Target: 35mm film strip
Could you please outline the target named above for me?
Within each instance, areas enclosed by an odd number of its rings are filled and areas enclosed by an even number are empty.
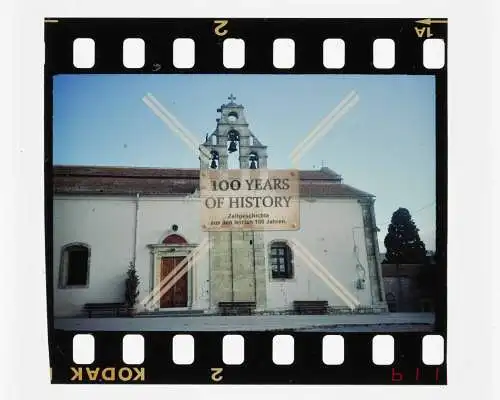
[[[394,336],[357,333],[338,335],[315,333],[298,334],[242,333],[197,332],[192,334],[150,333],[127,334],[114,332],[70,335],[56,332],[57,344],[55,354],[56,366],[51,369],[53,383],[102,383],[235,384],[258,383],[263,384],[446,384],[446,365],[444,361],[445,348],[443,336],[430,334],[402,333]]]
[[[447,22],[444,18],[382,19],[74,19],[52,17],[45,20],[45,153],[47,292],[51,382],[56,383],[181,384],[446,384],[446,293],[447,99],[446,54]],[[301,184],[312,198],[318,181],[331,180],[331,185],[321,191],[343,200],[357,198],[365,235],[358,244],[359,228],[354,223],[341,234],[354,242],[352,277],[328,278],[319,262],[309,270],[345,289],[336,291],[331,299],[304,278],[304,290],[287,289],[290,281],[299,288],[302,279],[298,271],[300,246],[273,248],[275,241],[240,232],[227,234],[231,243],[250,243],[253,272],[235,271],[234,265],[244,264],[231,247],[231,296],[227,297],[228,285],[223,258],[211,258],[206,275],[188,266],[184,275],[159,294],[152,293],[181,258],[201,249],[186,239],[190,234],[188,221],[178,224],[175,215],[189,215],[191,211],[180,208],[167,218],[169,205],[145,224],[164,218],[169,229],[153,228],[159,239],[141,239],[140,200],[178,195],[192,194],[190,172],[151,170],[146,174],[137,169],[120,170],[92,165],[75,167],[61,166],[54,153],[68,151],[59,144],[70,140],[53,127],[59,114],[57,102],[70,102],[76,91],[100,89],[96,86],[57,86],[57,78],[78,77],[137,76],[154,79],[171,76],[214,75],[325,76],[433,76],[434,107],[429,125],[435,127],[435,181],[431,185],[435,195],[435,249],[433,257],[432,287],[426,296],[432,307],[415,310],[399,304],[392,310],[391,296],[416,292],[407,268],[396,263],[397,279],[384,273],[370,220],[370,201],[361,194],[345,187],[340,177],[301,174]],[[93,263],[114,264],[107,238],[100,240],[99,230],[108,238],[106,214],[121,219],[120,208],[130,197],[136,213],[135,228],[129,228],[136,241],[125,252],[130,252],[141,277],[140,295],[152,292],[147,307],[138,315],[126,309],[112,292],[122,293],[121,268],[100,277]],[[240,165],[265,167],[264,147],[254,135],[241,129],[238,135],[224,138],[233,146],[253,146],[256,150],[240,157]],[[173,131],[184,132],[176,120],[150,97],[142,99]],[[221,127],[235,113],[237,127],[242,109],[231,92],[228,103],[221,106]],[[208,165],[223,169],[227,154],[215,141]],[[302,307],[324,307],[318,315],[294,314],[303,299]],[[68,266],[82,259],[86,259],[84,272],[72,273]],[[293,253],[294,274],[286,277],[287,256]],[[108,311],[112,316],[89,318],[92,311]],[[206,146],[223,135],[216,132],[203,142]],[[336,297],[355,299],[347,309]],[[203,88],[191,94],[195,98],[209,96]],[[92,206],[88,209],[79,208],[78,196]],[[290,305],[289,309],[269,306],[282,301]],[[217,252],[213,245],[225,235],[211,242],[210,258]],[[79,223],[76,215],[87,215],[86,224]],[[261,87],[263,99],[271,88]],[[342,246],[352,252],[351,242]],[[86,140],[79,141],[83,153]],[[202,318],[210,328],[203,330]]]
[[[360,20],[310,19],[257,20],[249,19],[194,19],[190,20],[146,19],[89,20],[51,18],[46,20],[46,69],[52,73],[231,73],[276,74],[280,73],[307,74],[335,73],[366,74],[434,74],[444,77],[446,69],[445,58],[446,20],[429,18]],[[77,55],[76,66],[73,51],[75,39],[91,39],[81,44],[91,55],[80,60]],[[224,41],[231,56],[224,60]]]

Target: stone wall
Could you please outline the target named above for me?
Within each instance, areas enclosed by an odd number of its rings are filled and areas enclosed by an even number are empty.
[[[382,264],[383,269],[385,294],[390,311],[395,312],[413,312],[430,311],[433,307],[433,301],[432,297],[422,286],[418,279],[420,270],[425,267],[422,265],[415,265],[403,264],[399,265],[391,264]]]

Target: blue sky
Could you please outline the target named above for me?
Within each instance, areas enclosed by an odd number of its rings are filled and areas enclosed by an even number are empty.
[[[318,123],[352,90],[357,92],[359,101],[333,128],[308,151],[300,161],[300,169],[320,168],[322,162],[343,176],[345,183],[376,195],[375,207],[379,233],[380,251],[385,252],[383,242],[392,213],[400,206],[408,208],[428,249],[435,250],[435,85],[434,76],[376,75],[213,75],[172,74],[168,75],[59,75],[54,78],[53,164],[151,167],[198,168],[200,163],[193,152],[140,100],[149,92],[201,142],[206,134],[214,131],[218,114],[216,110],[233,92],[237,103],[244,105],[250,129],[268,149],[268,169],[293,168],[288,155]]]

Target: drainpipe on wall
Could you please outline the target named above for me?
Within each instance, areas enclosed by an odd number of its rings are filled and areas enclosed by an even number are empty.
[[[136,196],[135,213],[134,230],[134,234],[133,255],[133,262],[134,266],[136,262],[137,247],[138,237],[137,239],[138,231],[138,219],[139,203],[140,193],[137,193]]]

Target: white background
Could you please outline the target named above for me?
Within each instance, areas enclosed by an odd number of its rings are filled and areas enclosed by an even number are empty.
[[[498,341],[498,308],[495,322],[497,331],[492,330],[493,303],[498,303],[499,279],[498,247],[499,201],[498,185],[493,185],[494,173],[499,170],[498,160],[493,159],[494,152],[498,156],[500,130],[492,131],[492,35],[495,28],[498,48],[498,26],[486,1],[447,1],[429,0],[414,2],[393,0],[384,2],[316,0],[279,1],[272,7],[267,0],[230,1],[115,1],[89,0],[79,2],[72,0],[19,1],[1,5],[1,92],[0,169],[2,188],[0,197],[1,304],[0,313],[1,354],[0,399],[31,399],[35,397],[87,399],[93,396],[121,399],[135,399],[146,396],[198,398],[204,395],[248,399],[260,396],[338,398],[369,396],[374,399],[495,398],[492,392],[492,344],[498,360],[498,346],[491,341],[495,335]],[[43,17],[229,17],[411,17],[449,17],[448,65],[449,69],[449,202],[448,292],[449,296],[448,361],[449,387],[266,387],[163,386],[151,387],[126,385],[114,386],[76,386],[50,385],[47,342],[44,263],[43,173]],[[500,71],[497,58],[495,71]],[[495,114],[499,113],[497,100]]]

